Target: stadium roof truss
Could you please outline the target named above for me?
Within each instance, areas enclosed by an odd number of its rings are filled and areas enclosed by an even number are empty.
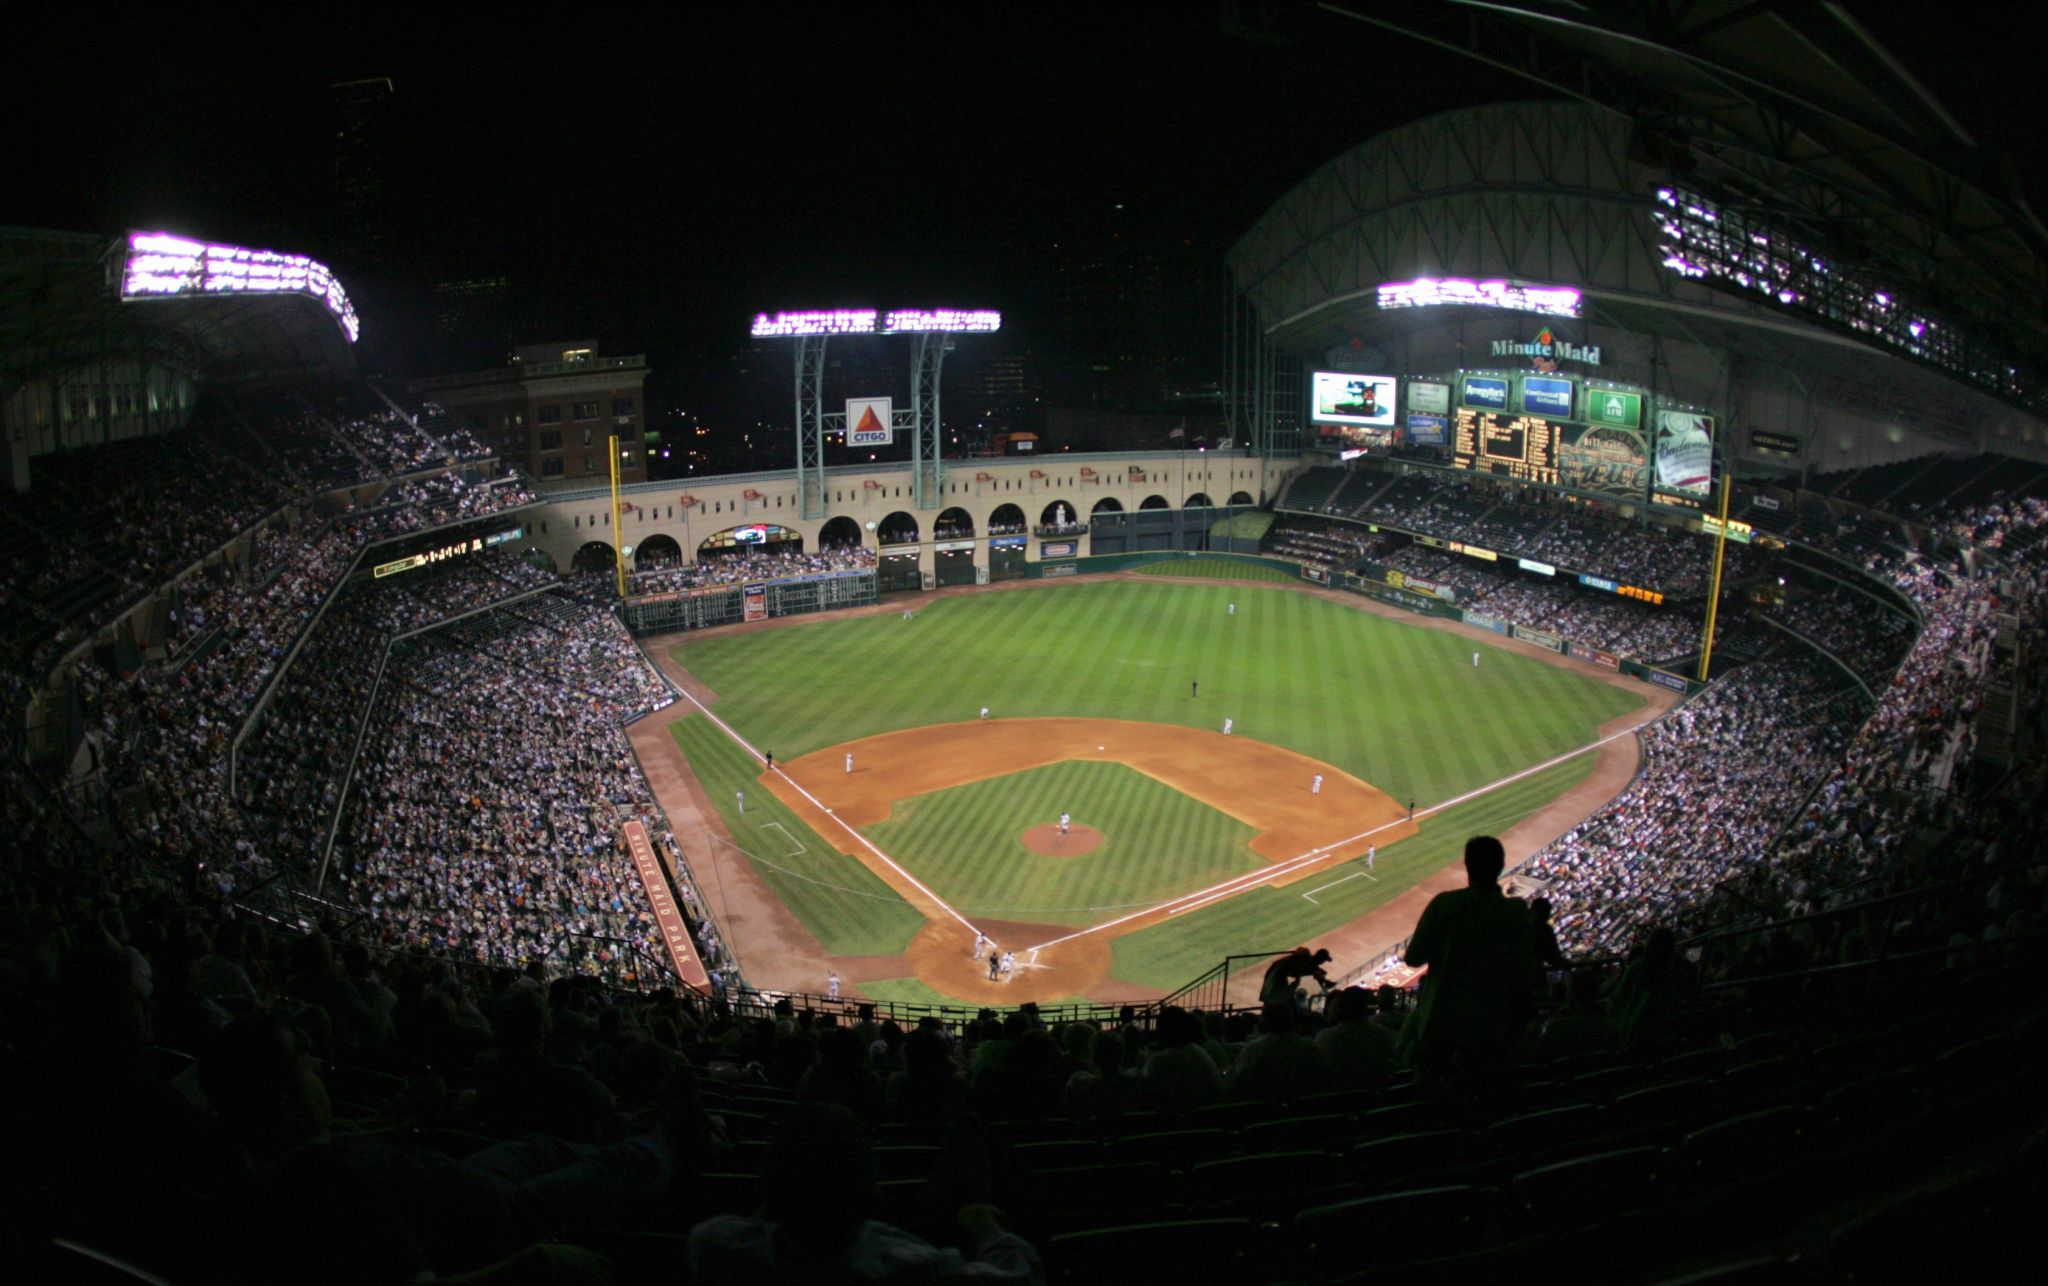
[[[1834,8],[1713,0],[1598,0],[1569,4],[1446,2],[1323,10],[1459,52],[1554,94],[1555,100],[1463,108],[1372,138],[1314,173],[1260,219],[1229,255],[1235,284],[1275,344],[1309,353],[1372,314],[1377,287],[1429,274],[1581,288],[1589,321],[1782,359],[1787,343],[1822,365],[1850,362],[1849,348],[1903,358],[2038,416],[2048,411],[2048,332],[2040,302],[2048,297],[2048,234],[1992,161],[1878,45]],[[1400,324],[1414,330],[1436,320],[1411,313]]]

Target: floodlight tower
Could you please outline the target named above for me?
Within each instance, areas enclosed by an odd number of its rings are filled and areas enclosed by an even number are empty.
[[[815,520],[825,517],[823,447],[827,424],[852,433],[860,426],[848,423],[849,413],[822,411],[826,342],[834,335],[903,335],[917,338],[909,409],[899,410],[888,404],[888,423],[873,429],[876,444],[891,441],[898,430],[910,432],[913,446],[913,504],[918,510],[937,508],[941,503],[943,471],[941,448],[941,377],[945,354],[952,349],[956,335],[999,331],[1002,316],[995,310],[899,309],[883,314],[873,309],[756,314],[751,330],[752,337],[795,339],[794,368],[796,464],[800,518]],[[859,399],[871,408],[877,399]]]

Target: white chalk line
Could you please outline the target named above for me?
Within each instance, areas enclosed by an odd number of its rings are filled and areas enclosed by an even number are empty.
[[[788,831],[782,823],[773,821],[760,824],[762,829],[772,828],[780,832],[785,841],[792,847],[786,855],[792,857],[808,854],[808,849]]]
[[[1336,880],[1317,887],[1302,894],[1303,898],[1316,905],[1320,905],[1312,895],[1333,888],[1358,878],[1364,878],[1377,882],[1377,877],[1368,871],[1360,870]]]
[[[967,929],[980,932],[979,928],[891,858],[864,835],[840,819],[808,790],[779,767],[772,771],[843,831],[925,896],[929,901]],[[754,758],[765,763],[765,757],[686,689],[681,694],[733,741]]]
[[[1041,950],[1164,911],[1171,918],[1264,885],[1306,865],[1327,859],[1332,851],[1371,837],[1400,824],[1389,822],[1318,847],[1283,861],[1206,888],[1160,902],[1146,909],[1109,920],[1037,945],[1033,950]],[[1426,817],[1483,796],[1640,731],[1661,716],[1652,716],[1594,741],[1450,799],[1414,811],[1413,818]]]

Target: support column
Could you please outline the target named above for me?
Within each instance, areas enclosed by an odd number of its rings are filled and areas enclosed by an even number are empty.
[[[913,494],[915,509],[927,510],[941,507],[943,478],[940,386],[944,357],[951,347],[951,335],[935,332],[918,334],[913,393],[915,410],[913,460]]]
[[[816,521],[825,517],[823,451],[822,383],[827,335],[797,337],[795,363],[795,411],[796,465],[799,517]]]

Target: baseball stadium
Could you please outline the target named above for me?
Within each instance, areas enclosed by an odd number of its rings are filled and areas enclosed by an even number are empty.
[[[0,229],[0,403],[12,456],[0,582],[7,685],[8,1141],[30,1185],[11,1224],[23,1280],[87,1282],[781,1280],[1495,1280],[1542,1270],[1637,1283],[1869,1281],[2004,1268],[2044,1181],[2048,1123],[2026,1083],[2043,1029],[2042,651],[2048,600],[2048,233],[1994,162],[1872,36],[1832,5],[1320,5],[1334,38],[1426,44],[1528,85],[1528,98],[1431,114],[1363,139],[1278,193],[1229,250],[1218,435],[1156,449],[959,452],[944,366],[1017,324],[996,299],[832,301],[738,319],[788,398],[767,406],[787,468],[651,477],[640,359],[545,345],[505,371],[382,376],[358,355],[381,317],[339,272],[295,248],[227,245],[200,228]],[[579,429],[599,467],[570,477],[562,440]]]

